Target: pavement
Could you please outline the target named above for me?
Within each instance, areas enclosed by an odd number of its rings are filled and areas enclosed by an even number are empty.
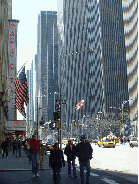
[[[38,174],[39,172],[40,177],[38,177],[32,178],[32,162],[29,162],[29,159],[22,148],[21,154],[21,157],[16,157],[11,150],[10,152],[9,150],[8,157],[9,158],[4,157],[4,159],[1,154],[0,157],[0,175],[1,181],[0,179],[0,184],[7,184],[11,183],[18,184],[31,184],[29,183],[44,184],[49,183],[49,184],[53,183],[53,172],[51,168],[49,166],[49,151],[48,153],[44,158],[43,169],[39,168]],[[117,181],[119,177],[125,179],[130,177],[132,178],[128,180],[130,181],[123,180],[127,183],[137,183],[138,179],[138,176],[121,175],[120,173],[110,173],[106,174],[106,171],[101,170],[101,168],[99,169],[93,169],[92,167],[90,177],[90,184],[94,183],[95,184],[99,183],[103,184],[110,183],[112,184],[111,181],[107,182],[106,179],[108,175],[117,175]],[[80,171],[78,166],[76,166],[77,174],[77,178],[71,177],[70,179],[68,176],[68,166],[67,161],[65,165],[66,166],[61,169],[61,184],[69,183],[72,184],[77,184],[81,183],[80,180]],[[106,175],[105,180],[102,176]],[[121,183],[122,179],[118,182]]]

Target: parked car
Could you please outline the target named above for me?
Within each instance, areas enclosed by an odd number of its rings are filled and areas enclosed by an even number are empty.
[[[129,144],[131,148],[132,147],[133,149],[134,146],[138,147],[138,138],[134,137],[132,137]]]
[[[106,147],[111,147],[115,148],[115,142],[111,140],[100,140],[102,141],[98,141],[98,146],[101,147],[101,146]]]
[[[48,142],[47,145],[47,150],[49,151],[55,148],[54,147],[55,142]]]

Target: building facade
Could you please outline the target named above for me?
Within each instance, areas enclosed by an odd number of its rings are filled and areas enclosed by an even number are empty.
[[[54,105],[54,98],[57,98],[54,92],[58,92],[58,74],[57,76],[58,68],[58,49],[57,28],[57,12],[53,11],[41,11],[38,17],[38,27],[37,36],[38,34],[37,41],[37,52],[36,65],[37,63],[36,72],[36,77],[38,80],[36,81],[37,91],[38,100],[39,112],[39,121],[41,120],[46,121],[44,122],[49,121],[53,119]]]
[[[73,122],[77,124],[77,126],[82,123],[83,116],[87,116],[91,118],[96,115],[99,111],[103,111],[104,98],[103,87],[103,81],[102,64],[101,45],[100,28],[99,26],[100,22],[99,5],[95,2],[90,2],[85,0],[81,1],[77,0],[65,1],[62,0],[58,2],[58,21],[59,51],[58,55],[67,56],[61,59],[61,65],[59,62],[59,75],[61,70],[61,85],[62,99],[66,101],[66,106],[64,103],[62,106],[62,121],[66,120],[68,129],[71,130],[71,123]],[[84,104],[79,111],[75,109],[76,104],[82,99],[84,99]],[[98,52],[91,52],[90,49],[94,49]],[[60,87],[60,80],[59,85]]]
[[[124,30],[125,39],[126,55],[127,70],[128,82],[129,99],[134,99],[130,101],[130,117],[131,121],[136,121],[138,118],[138,2],[137,0],[133,0],[125,1],[123,0],[122,3],[123,12]]]
[[[7,87],[7,83],[8,69],[7,71],[8,65],[8,54],[7,56],[8,50],[8,19],[12,19],[12,0],[0,0],[0,77],[1,75],[0,80],[0,144],[4,137],[5,128],[5,124],[8,117],[8,104],[7,99],[8,95],[7,91],[6,91],[8,86]],[[5,91],[7,92],[5,94],[4,91]]]
[[[100,22],[101,43],[102,47],[102,56],[103,70],[104,74],[103,77],[104,81],[105,103],[105,109],[107,113],[111,113],[114,112],[115,114],[115,109],[122,109],[122,105],[123,101],[125,101],[129,100],[128,85],[127,67],[126,58],[125,38],[124,33],[123,13],[122,4],[122,0],[116,1],[99,0]],[[129,110],[129,103],[124,104],[124,109]],[[112,107],[114,108],[109,108]]]

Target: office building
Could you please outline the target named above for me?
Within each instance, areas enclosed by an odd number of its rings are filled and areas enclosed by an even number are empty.
[[[57,12],[53,11],[41,11],[38,17],[38,21],[37,40],[37,51],[36,62],[35,62],[37,66],[36,69],[36,79],[37,79],[36,83],[37,89],[38,87],[36,96],[38,96],[38,104],[39,114],[38,121],[42,120],[45,122],[50,121],[53,119],[54,105],[54,99],[58,98],[56,94],[53,92],[58,92],[58,74],[57,76],[58,68],[58,46],[57,25]]]

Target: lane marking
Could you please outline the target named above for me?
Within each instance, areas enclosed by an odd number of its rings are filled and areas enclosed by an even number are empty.
[[[92,176],[96,176],[95,177],[100,175],[93,173],[90,172],[91,177]],[[76,170],[80,171],[79,167],[78,169],[77,167]]]
[[[120,184],[115,181],[110,179],[104,178],[105,179],[100,179],[103,181],[107,183],[108,184]]]

